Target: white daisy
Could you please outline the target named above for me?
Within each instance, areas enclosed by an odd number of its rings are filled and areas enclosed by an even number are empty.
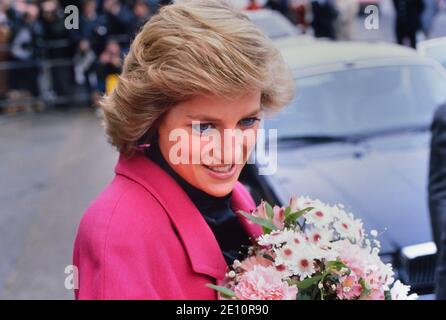
[[[293,264],[289,266],[290,269],[294,274],[299,276],[301,280],[311,276],[316,272],[315,267],[315,262],[314,260],[315,256],[313,251],[307,246],[302,246],[294,253],[294,259]]]
[[[360,243],[363,239],[364,235],[363,225],[361,220],[357,219],[357,220],[350,218],[352,217],[344,212],[344,214],[341,213],[338,220],[332,225],[342,238],[347,238],[356,243]]]
[[[312,227],[314,228],[307,229],[305,233],[307,237],[309,242],[321,246],[325,246],[330,244],[330,243],[333,239],[333,231],[327,228],[322,228]]]
[[[304,215],[305,219],[306,219],[306,223],[309,223],[319,227],[323,227],[326,226],[331,223],[333,219],[330,208],[325,206],[316,206],[314,209]]]
[[[415,294],[408,295],[408,294],[410,290],[410,286],[405,285],[398,280],[397,280],[390,291],[391,296],[392,300],[416,300],[418,297],[418,295],[414,293]]]
[[[275,255],[276,253],[275,264],[276,266],[281,265],[290,266],[294,263],[296,254],[298,250],[297,247],[291,244],[287,244],[283,246],[284,247],[274,249]]]
[[[283,229],[285,230],[275,230],[268,234],[265,234],[259,237],[258,242],[261,246],[267,246],[269,245],[278,246],[284,243],[291,242],[293,241],[291,240],[295,237],[295,233],[293,230],[287,229]]]

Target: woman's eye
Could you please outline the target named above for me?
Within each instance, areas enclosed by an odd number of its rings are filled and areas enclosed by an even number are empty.
[[[193,124],[192,127],[195,131],[202,133],[204,133],[208,131],[212,128],[212,124],[208,123],[196,123],[198,124]]]
[[[240,120],[239,124],[243,127],[250,127],[254,125],[259,119],[257,118],[247,118]]]

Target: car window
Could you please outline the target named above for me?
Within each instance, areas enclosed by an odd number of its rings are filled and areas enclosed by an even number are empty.
[[[414,127],[426,126],[430,124],[435,109],[442,103],[446,102],[446,80],[440,72],[431,66],[422,66],[409,65],[405,66],[381,67],[349,70],[299,78],[296,79],[296,95],[292,103],[277,115],[267,118],[264,127],[277,129],[279,137],[287,136],[291,137],[323,135],[330,136],[344,136],[370,133],[380,131]]]

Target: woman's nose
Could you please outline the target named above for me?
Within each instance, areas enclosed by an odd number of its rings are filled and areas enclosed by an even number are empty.
[[[222,156],[225,163],[233,163],[238,164],[243,163],[243,159],[244,143],[243,134],[238,130],[230,129],[232,130],[227,130],[222,138]]]

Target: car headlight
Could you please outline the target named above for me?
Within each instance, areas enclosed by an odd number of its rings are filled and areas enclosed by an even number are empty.
[[[410,285],[414,288],[425,289],[432,287],[434,283],[435,270],[436,264],[436,257],[437,249],[435,243],[431,242],[428,242],[419,244],[403,247],[399,255],[399,276],[403,282]]]

